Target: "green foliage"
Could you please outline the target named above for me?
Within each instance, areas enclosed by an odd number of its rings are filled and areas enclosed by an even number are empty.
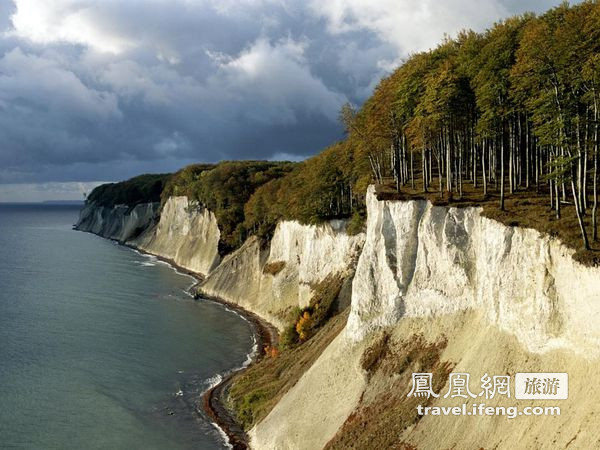
[[[556,156],[549,164],[549,172],[544,178],[548,180],[553,180],[559,183],[564,183],[570,181],[572,177],[573,166],[579,157],[575,156],[568,157],[566,156]]]
[[[200,164],[189,166],[176,173],[166,187],[162,197],[164,203],[169,196],[176,195],[186,195],[191,201],[196,201],[214,213],[217,219],[221,234],[219,249],[220,253],[224,254],[240,246],[249,234],[245,223],[244,206],[256,189],[270,181],[278,179],[293,169],[296,164],[289,162],[243,161],[225,161],[216,165]]]
[[[349,235],[354,235],[358,234],[363,231],[364,231],[366,219],[366,213],[363,207],[359,209],[355,210],[350,218],[346,227],[346,233]]]
[[[170,178],[172,174],[144,174],[121,182],[104,184],[97,187],[91,192],[87,198],[86,202],[109,207],[122,204],[132,207],[140,203],[155,202],[160,201],[163,188]]]
[[[337,143],[321,153],[301,163],[286,176],[272,181],[258,188],[245,205],[245,219],[244,226],[249,232],[265,238],[271,236],[278,220],[296,220],[304,224],[318,224],[328,220],[349,217],[358,209],[358,213],[364,214],[364,196],[367,184],[362,177],[367,169],[355,160],[355,148],[345,143]],[[362,185],[357,189],[359,181]]]
[[[199,180],[202,173],[209,170],[213,169],[215,166],[211,164],[200,163],[187,166],[175,173],[167,182],[161,195],[161,202],[163,206],[170,196],[187,196],[192,199],[193,193],[193,189],[195,185]]]
[[[255,412],[265,400],[266,396],[265,392],[259,389],[258,390],[254,390],[243,396],[241,402],[238,406],[237,411],[237,415],[238,419],[242,424],[246,426],[254,422],[255,418]]]

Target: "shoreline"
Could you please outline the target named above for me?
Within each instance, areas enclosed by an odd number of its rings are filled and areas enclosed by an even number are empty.
[[[194,289],[205,279],[203,275],[180,266],[171,259],[157,255],[126,243],[119,242],[119,244],[144,254],[156,257],[160,261],[167,263],[181,273],[192,277],[197,281],[190,289],[195,300],[202,299],[208,300],[218,304],[232,311],[251,324],[256,345],[256,354],[249,353],[250,363],[231,369],[224,374],[214,374],[223,377],[219,383],[202,393],[202,409],[212,423],[227,437],[228,443],[233,450],[244,450],[248,448],[248,437],[246,432],[241,428],[224,403],[223,396],[227,390],[231,380],[234,375],[246,369],[259,360],[264,356],[263,350],[265,346],[271,346],[278,343],[278,332],[276,327],[252,312],[236,304],[215,296],[208,295]]]
[[[248,434],[243,430],[225,405],[223,396],[226,394],[233,376],[245,370],[264,356],[263,350],[266,345],[272,346],[278,342],[278,334],[275,327],[254,313],[221,298],[207,295],[203,293],[197,293],[200,297],[213,301],[237,313],[250,323],[254,331],[257,349],[256,353],[252,356],[249,364],[232,370],[223,376],[222,380],[217,384],[203,393],[203,408],[208,417],[226,434],[230,445],[235,450],[248,449]]]
[[[206,277],[201,274],[187,269],[177,264],[174,260],[154,254],[127,243],[115,239],[107,238],[98,234],[73,227],[73,230],[92,234],[118,243],[118,244],[143,254],[152,256],[168,264],[174,269],[182,274],[192,277],[196,281],[188,293],[193,296],[195,300],[202,298],[218,304],[232,311],[251,324],[257,350],[254,355],[249,352],[250,362],[239,367],[234,367],[224,374],[215,373],[218,376],[222,376],[222,381],[202,393],[202,409],[208,418],[227,438],[227,444],[235,450],[243,450],[248,448],[248,437],[246,433],[232,416],[223,401],[223,396],[226,391],[233,376],[249,367],[264,356],[263,350],[266,345],[271,346],[278,343],[278,333],[277,328],[254,313],[236,304],[215,296],[211,296],[194,290]],[[198,407],[195,412],[201,413]]]

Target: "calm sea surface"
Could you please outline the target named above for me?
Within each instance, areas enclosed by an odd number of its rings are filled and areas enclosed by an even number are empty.
[[[194,412],[201,394],[209,385],[214,375],[241,365],[252,347],[251,325],[233,313],[209,301],[195,301],[184,293],[194,280],[176,272],[164,263],[93,235],[70,230],[78,215],[78,206],[38,205],[0,205],[0,448],[73,449],[210,449],[223,447],[223,440],[206,418]]]

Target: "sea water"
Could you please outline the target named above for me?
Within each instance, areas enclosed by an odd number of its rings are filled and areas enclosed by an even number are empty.
[[[186,292],[194,280],[158,260],[96,236],[70,229],[79,215],[76,205],[0,205],[0,447],[52,449],[204,449],[223,448],[225,444],[218,430],[201,412],[201,393],[223,373],[244,363],[253,344],[251,325],[238,315],[213,302],[193,300]]]

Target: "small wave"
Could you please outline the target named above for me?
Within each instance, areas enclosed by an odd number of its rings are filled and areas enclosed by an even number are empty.
[[[233,447],[230,442],[229,438],[222,428],[216,423],[209,419],[209,422],[215,429],[219,435],[222,441],[227,448],[232,449]],[[223,381],[223,377],[219,374],[207,379],[204,383],[209,386],[202,392],[202,396],[211,389],[218,385]]]
[[[134,247],[127,247],[132,251],[145,258],[149,259],[153,264],[141,262],[140,264],[146,266],[155,265],[159,264],[168,266],[178,274],[190,278],[191,278],[195,281],[191,286],[195,285],[197,281],[196,277],[187,273],[181,271],[175,266],[171,263],[158,258],[157,256],[147,253],[142,252]],[[119,245],[118,241],[116,244]]]
[[[210,421],[210,424],[215,428],[222,440],[226,448],[231,449],[233,449],[233,446],[231,444],[227,435],[219,425],[214,422]]]
[[[249,366],[252,362],[256,356],[258,352],[258,343],[256,338],[253,334],[252,339],[253,339],[253,343],[251,351],[246,355],[246,359],[242,364],[237,370],[234,369],[235,371],[243,369]]]
[[[234,309],[232,309],[225,304],[214,300],[208,299],[204,299],[204,300],[220,306],[227,311],[234,314],[242,319],[246,322],[250,324],[252,324],[253,323],[242,314]]]
[[[213,377],[211,377],[204,381],[204,383],[208,385],[208,387],[202,391],[202,394],[209,391],[222,381],[223,381],[223,377],[219,374],[217,374]]]
[[[241,366],[232,369],[226,372],[224,376],[228,376],[229,374],[237,372],[247,367],[251,364],[258,351],[258,346],[256,337],[253,334],[253,344],[251,352],[246,355],[246,359]],[[222,441],[227,448],[233,449],[228,436],[218,424],[212,421],[209,421],[218,433]],[[204,381],[209,386],[201,393],[203,395],[223,381],[223,375],[218,374]]]

